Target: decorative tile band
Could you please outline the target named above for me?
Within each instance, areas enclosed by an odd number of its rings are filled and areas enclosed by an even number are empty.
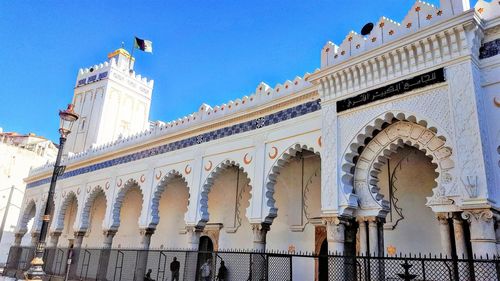
[[[261,128],[275,124],[311,113],[321,109],[320,100],[309,102],[290,108],[252,120],[219,129],[185,139],[130,154],[73,170],[65,173],[59,178],[63,179],[72,177],[102,169],[162,154],[199,144],[246,132]],[[49,183],[51,178],[49,177],[28,184],[26,188],[30,188]]]
[[[479,51],[480,52],[479,57],[479,59],[483,59],[495,56],[499,54],[500,54],[500,39],[497,39],[492,41],[484,43],[481,47]]]

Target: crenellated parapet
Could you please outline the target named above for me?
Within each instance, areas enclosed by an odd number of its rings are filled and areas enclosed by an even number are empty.
[[[82,68],[79,70],[75,86],[75,88],[81,87],[110,77],[110,71],[116,72],[114,78],[119,80],[128,79],[141,85],[149,88],[153,88],[154,84],[154,80],[148,79],[147,78],[137,74],[133,71],[128,71],[129,64],[124,61],[118,60],[114,57],[107,61],[99,64],[84,68]]]
[[[203,128],[222,120],[241,117],[245,117],[249,110],[256,110],[262,107],[269,107],[276,103],[315,91],[307,80],[310,74],[306,73],[303,77],[296,77],[292,80],[288,80],[283,83],[279,83],[273,88],[263,82],[259,83],[254,93],[242,97],[214,107],[204,103],[199,107],[198,111],[169,122],[156,121],[152,124],[151,128],[132,134],[121,137],[112,141],[100,144],[93,144],[90,148],[78,153],[68,153],[67,158],[63,161],[64,165],[69,165],[84,160],[127,148],[133,147],[155,139],[168,137],[179,133],[192,134],[203,130]],[[30,176],[48,172],[53,168],[54,163],[48,163],[42,166],[34,168],[30,171]]]
[[[176,132],[209,122],[231,116],[234,116],[249,109],[268,105],[273,101],[289,97],[311,86],[307,80],[310,74],[306,73],[303,77],[296,77],[292,81],[287,79],[283,84],[279,83],[273,88],[263,82],[259,83],[254,93],[242,97],[213,107],[204,103],[200,106],[198,111],[193,113],[169,122],[156,121],[155,126],[155,130],[161,131],[165,134]]]
[[[386,17],[382,17],[375,23],[373,28],[369,34],[363,36],[351,30],[339,46],[329,40],[322,49],[321,54],[321,68],[337,65],[352,58],[376,49],[391,42],[395,42],[411,36],[417,32],[439,23],[443,22],[453,16],[459,15],[470,9],[468,5],[468,1],[446,0],[441,0],[440,7],[421,1],[416,1],[404,18],[401,23],[395,21]],[[474,8],[478,16],[485,21],[500,16],[500,7],[496,1],[488,2],[479,0]]]

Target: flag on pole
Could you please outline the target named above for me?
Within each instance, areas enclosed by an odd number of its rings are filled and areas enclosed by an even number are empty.
[[[140,49],[140,50],[145,52],[152,53],[152,41],[148,40],[141,39],[137,37],[135,37],[134,46],[134,48]]]

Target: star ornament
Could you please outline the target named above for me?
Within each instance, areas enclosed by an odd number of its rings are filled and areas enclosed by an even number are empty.
[[[288,252],[291,253],[295,253],[296,249],[296,247],[292,244],[291,243],[288,247]]]
[[[393,256],[396,254],[397,250],[395,246],[391,245],[390,244],[387,248],[387,251],[388,255]]]

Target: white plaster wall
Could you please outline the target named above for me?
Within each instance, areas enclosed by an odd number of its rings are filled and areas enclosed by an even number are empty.
[[[397,205],[402,208],[402,212],[404,219],[400,221],[394,230],[390,230],[387,226],[391,225],[390,218],[390,214],[387,215],[387,222],[384,232],[385,247],[392,246],[396,247],[397,252],[408,253],[426,253],[439,254],[442,249],[440,242],[440,235],[438,223],[432,210],[424,204],[427,202],[426,197],[432,196],[432,189],[436,184],[435,179],[436,177],[435,168],[432,164],[430,158],[426,157],[424,153],[412,147],[405,146],[390,156],[390,160],[391,172],[403,156],[408,155],[408,160],[403,160],[402,165],[396,171],[397,182],[395,181],[396,190],[394,194],[398,200]],[[385,199],[389,201],[387,164],[385,164],[382,169],[379,175],[381,191],[384,195]],[[394,212],[393,218],[398,217]]]
[[[142,206],[143,200],[142,195],[139,188],[134,187],[127,191],[127,192],[122,203],[122,207],[120,211],[120,225],[116,234],[113,240],[113,248],[126,248],[137,247],[140,245],[141,239],[138,221],[141,213]]]
[[[487,126],[486,135],[489,145],[488,152],[491,158],[491,162],[488,168],[493,185],[488,188],[491,204],[500,207],[500,194],[498,186],[500,185],[500,100],[500,56],[496,56],[480,61],[483,67],[481,70],[482,86],[481,105],[484,109],[483,120],[480,121]]]
[[[64,215],[64,227],[58,242],[58,247],[64,248],[69,246],[71,241],[74,239],[74,225],[77,213],[78,205],[76,200],[72,200],[68,205],[66,211]]]
[[[0,142],[0,221],[2,220],[8,207],[8,213],[2,235],[0,246],[0,263],[6,262],[9,249],[13,243],[15,230],[19,217],[22,211],[23,199],[26,185],[23,180],[28,174],[31,168],[46,163],[50,157],[43,157],[34,152],[18,147]],[[31,233],[26,233],[24,241],[25,245],[29,245],[31,241]],[[7,206],[9,194],[13,185],[14,187],[10,204]],[[31,231],[30,224],[28,230]]]
[[[222,223],[224,227],[220,230],[219,239],[219,249],[229,249],[233,248],[244,249],[252,249],[253,245],[253,235],[250,224],[245,215],[245,209],[249,206],[250,192],[250,188],[246,175],[235,167],[230,167],[222,172],[215,178],[214,183],[208,197],[208,211],[210,215],[208,223]],[[237,186],[237,176],[239,172],[238,194],[236,190]],[[231,229],[236,229],[236,232],[227,232]]]
[[[102,225],[105,217],[106,211],[106,198],[104,194],[100,194],[95,198],[90,211],[89,227],[83,239],[82,245],[86,248],[98,248],[102,247],[104,239],[103,230]]]
[[[180,231],[185,228],[184,215],[187,211],[188,199],[189,197],[188,188],[183,180],[177,178],[168,183],[159,201],[159,222],[154,233],[151,238],[151,248],[176,248],[185,248],[187,239],[185,234],[181,234]]]

